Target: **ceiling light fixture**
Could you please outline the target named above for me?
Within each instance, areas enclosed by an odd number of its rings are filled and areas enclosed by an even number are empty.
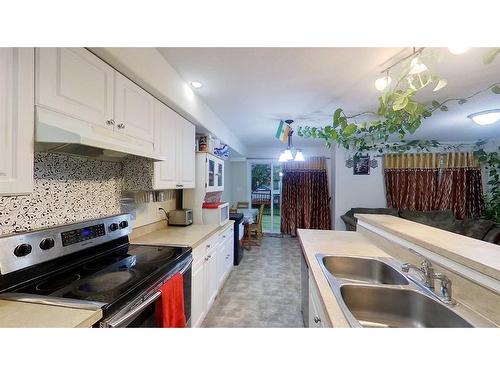
[[[279,157],[278,160],[280,162],[286,162],[294,160],[295,161],[305,161],[304,154],[303,156],[302,150],[298,149],[297,149],[295,153],[295,158],[293,154],[294,147],[293,149],[292,139],[293,131],[292,129],[288,131],[287,140],[288,144],[286,149],[281,152]],[[293,120],[286,120],[285,123],[287,123],[289,127],[293,122]]]
[[[375,82],[375,86],[378,91],[382,91],[388,87],[391,84],[392,80],[390,76],[389,75],[389,70],[387,70],[386,75],[385,77],[378,78]]]
[[[412,59],[410,65],[410,71],[407,73],[411,75],[419,74],[429,69],[427,67],[425,64],[419,62],[418,57],[416,57]]]
[[[492,110],[488,110],[475,113],[472,114],[466,117],[470,118],[475,124],[479,125],[491,125],[498,122],[500,119],[500,109],[494,109]]]
[[[192,87],[198,89],[204,86],[203,85],[201,82],[196,81],[192,81],[191,84]]]
[[[471,48],[467,47],[448,47],[449,52],[455,55],[459,55],[464,53],[468,51]]]

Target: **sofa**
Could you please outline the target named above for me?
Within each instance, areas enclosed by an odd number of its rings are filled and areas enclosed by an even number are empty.
[[[357,219],[353,216],[356,214],[380,214],[391,215],[459,234],[496,244],[500,244],[500,224],[484,219],[472,219],[468,218],[461,220],[456,219],[451,210],[437,211],[420,211],[400,210],[392,208],[352,208],[343,215],[341,217],[345,224],[348,231],[356,231]]]

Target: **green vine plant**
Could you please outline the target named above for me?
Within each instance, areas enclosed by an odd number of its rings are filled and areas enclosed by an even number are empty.
[[[463,145],[444,145],[436,140],[404,140],[409,135],[413,135],[420,127],[424,119],[430,117],[437,110],[445,112],[449,110],[448,106],[452,103],[464,104],[477,95],[489,91],[495,94],[500,94],[500,82],[493,83],[487,87],[465,97],[457,98],[450,98],[440,102],[434,99],[429,106],[414,99],[418,92],[433,87],[434,92],[446,86],[447,82],[427,70],[417,74],[410,74],[411,65],[405,63],[402,67],[402,72],[395,85],[391,87],[379,97],[377,112],[368,111],[348,116],[342,108],[337,108],[334,113],[332,123],[323,127],[300,126],[296,131],[299,136],[307,138],[323,139],[328,149],[335,143],[347,150],[353,150],[356,155],[367,152],[392,153],[408,152],[412,150],[421,151],[430,151],[434,150],[451,151],[460,149]],[[475,152],[481,162],[488,171],[488,183],[489,190],[486,200],[486,217],[490,218],[499,222],[500,210],[499,173],[500,169],[497,152],[488,153],[481,148],[485,144],[484,140],[475,143]],[[500,53],[500,48],[493,48],[485,55],[483,62],[490,65]],[[356,118],[370,114],[377,117],[373,120],[357,122]],[[400,141],[393,141],[396,136]]]

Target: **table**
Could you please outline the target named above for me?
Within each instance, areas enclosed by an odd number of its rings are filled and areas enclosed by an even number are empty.
[[[239,208],[241,209],[237,209],[237,213],[242,213],[244,216],[243,220],[244,224],[251,224],[255,222],[256,222],[257,217],[259,210],[260,209],[243,209]]]

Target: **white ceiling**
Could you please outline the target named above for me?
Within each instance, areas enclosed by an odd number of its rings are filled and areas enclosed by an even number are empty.
[[[392,63],[395,55],[404,56],[411,50],[399,48],[159,48],[160,52],[187,82],[200,81],[204,86],[196,91],[220,118],[249,146],[281,146],[274,136],[279,119],[295,119],[295,124],[320,126],[328,124],[335,109],[339,107],[352,114],[376,109],[379,93],[374,87],[374,80],[380,76],[380,71]],[[475,48],[462,55],[452,55],[446,48],[429,50],[437,56],[431,69],[449,81],[448,86],[437,93],[422,93],[421,99],[425,101],[438,100],[445,98],[466,96],[491,84],[500,81],[500,57],[492,65],[483,65],[482,57],[488,49]],[[500,95],[495,95],[490,92],[479,96],[464,105],[450,104],[448,112],[440,112],[427,119],[415,135],[416,138],[446,141],[462,141],[500,137],[500,124],[482,127],[473,124],[466,116],[473,112],[500,107]],[[294,137],[294,144],[303,146],[315,142]]]

